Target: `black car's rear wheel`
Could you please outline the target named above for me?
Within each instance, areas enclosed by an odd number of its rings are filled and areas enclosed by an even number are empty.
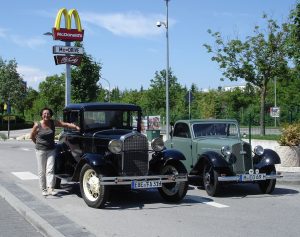
[[[203,172],[203,184],[206,191],[209,196],[214,196],[218,195],[220,188],[220,184],[218,180],[218,173],[209,162],[207,162],[204,167]]]
[[[188,186],[188,182],[186,181],[181,181],[179,182],[175,182],[162,184],[162,188],[158,188],[158,190],[160,194],[166,201],[173,202],[178,202],[182,200],[185,196],[187,192]],[[183,164],[178,162],[179,163],[174,163],[165,165],[161,170],[161,175],[168,175],[172,174],[177,175],[180,173],[182,174],[186,174],[187,172]]]
[[[108,187],[101,185],[100,179],[98,178],[101,173],[100,171],[97,171],[89,165],[85,164],[82,169],[80,173],[80,188],[81,194],[84,200],[88,206],[95,208],[103,208],[106,202],[108,194]]]
[[[61,179],[56,177],[55,176],[54,188],[57,189],[61,189]]]
[[[275,188],[276,183],[276,179],[267,179],[269,180],[259,181],[259,187],[262,193],[267,194],[269,194],[273,192]],[[266,172],[267,176],[269,174],[276,174],[276,169],[274,165],[269,167],[265,170],[260,172]]]

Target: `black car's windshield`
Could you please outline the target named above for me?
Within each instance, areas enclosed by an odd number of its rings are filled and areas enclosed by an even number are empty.
[[[207,136],[230,137],[238,137],[238,128],[236,124],[234,123],[200,123],[198,124],[193,124],[193,128],[194,136],[196,137]]]
[[[93,129],[101,129],[99,130],[112,128],[121,129],[137,129],[137,125],[138,111],[118,110],[103,110],[101,111],[85,111],[84,114],[84,126],[86,130]]]

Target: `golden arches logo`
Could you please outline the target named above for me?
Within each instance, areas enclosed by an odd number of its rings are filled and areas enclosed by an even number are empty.
[[[53,30],[53,39],[55,40],[70,41],[82,41],[83,39],[84,30],[82,28],[80,18],[78,13],[76,9],[72,9],[68,11],[67,10],[66,8],[63,8],[58,11],[55,22]],[[61,28],[61,19],[63,14],[65,21],[65,28]],[[75,21],[76,29],[71,29],[72,24],[71,24],[73,15]]]

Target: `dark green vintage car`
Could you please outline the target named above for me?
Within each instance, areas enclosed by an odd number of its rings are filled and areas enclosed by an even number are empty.
[[[253,150],[250,144],[242,140],[238,123],[236,120],[208,119],[210,120],[181,120],[176,122],[171,133],[171,139],[165,142],[166,148],[176,149],[183,153],[186,159],[183,162],[189,174],[189,179],[191,183],[195,182],[204,187],[209,196],[215,196],[219,194],[221,185],[227,183],[247,183],[252,182],[258,184],[262,192],[268,194],[273,192],[276,184],[276,178],[282,177],[276,173],[275,164],[280,164],[280,158],[276,152],[270,149],[265,149],[261,146],[256,146]]]

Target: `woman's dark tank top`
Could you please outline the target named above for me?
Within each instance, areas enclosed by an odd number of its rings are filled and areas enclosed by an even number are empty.
[[[50,120],[50,129],[48,128],[42,128],[40,121],[38,124],[38,132],[36,136],[36,143],[35,148],[38,150],[51,150],[55,148],[54,135],[55,137],[55,128],[54,121],[52,120]]]

